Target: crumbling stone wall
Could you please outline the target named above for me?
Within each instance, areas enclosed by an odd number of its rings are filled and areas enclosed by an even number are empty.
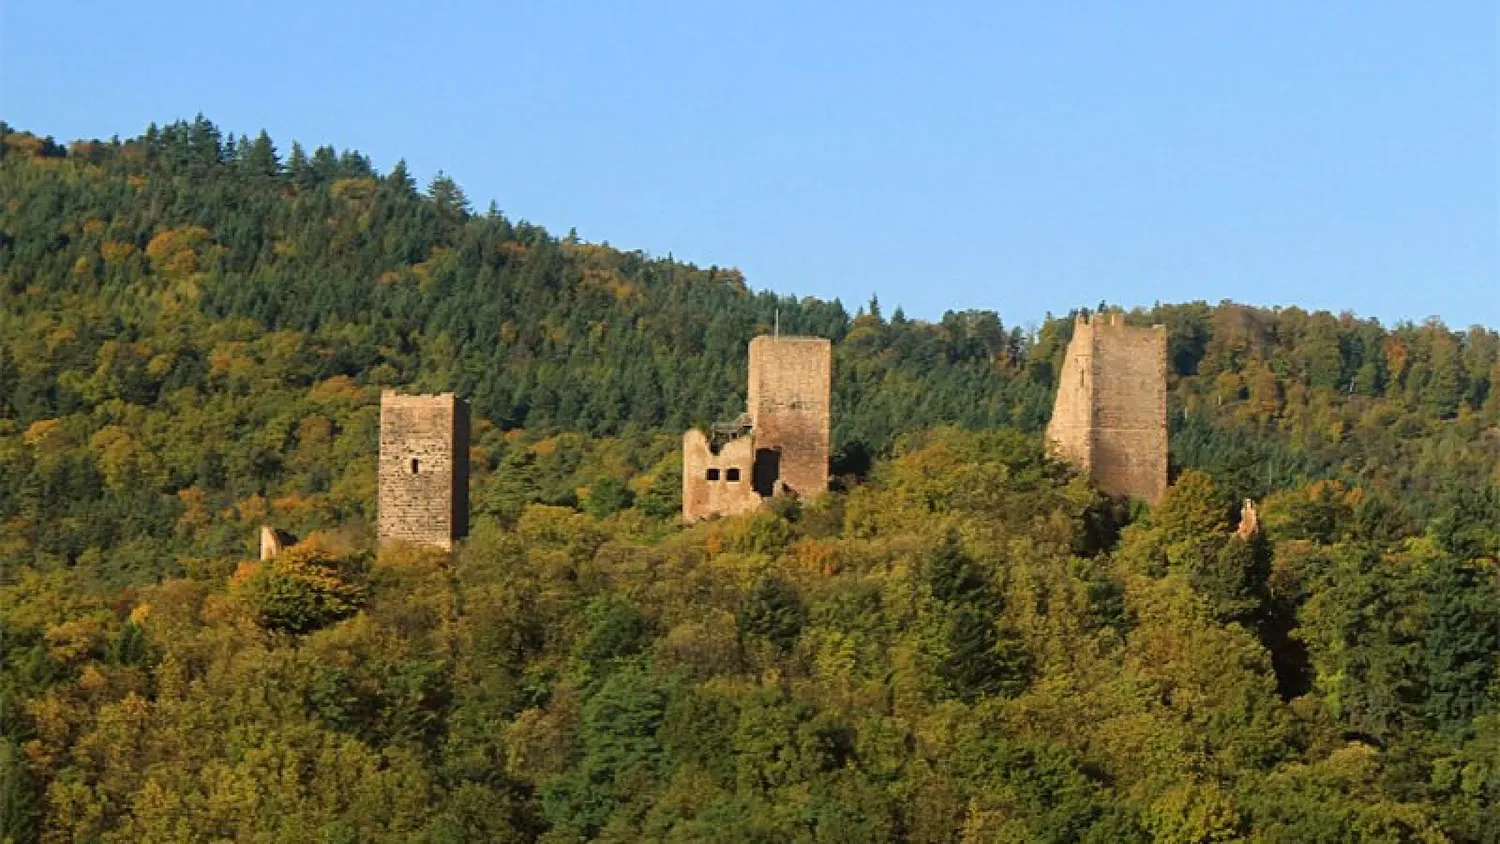
[[[259,534],[259,560],[264,561],[270,559],[281,552],[285,548],[296,543],[296,538],[287,532],[262,524]]]
[[[691,429],[683,436],[683,517],[690,522],[707,515],[733,515],[754,511],[764,499],[753,487],[754,443],[752,437],[741,437],[725,443],[717,453],[713,453],[708,437],[698,429]]]
[[[1247,542],[1254,538],[1259,532],[1259,523],[1258,510],[1253,499],[1243,499],[1239,523],[1236,532],[1239,538]]]
[[[1127,326],[1117,313],[1106,320],[1101,316],[1092,320],[1078,318],[1059,379],[1059,388],[1047,436],[1056,455],[1086,471],[1100,488],[1111,495],[1135,497],[1155,503],[1165,491],[1167,480],[1166,381],[1166,335],[1164,326],[1142,327]]]
[[[1076,324],[1058,380],[1058,391],[1047,433],[1049,443],[1055,456],[1091,475],[1093,467],[1093,419],[1092,404],[1094,369],[1094,348],[1092,326],[1081,318]]]
[[[707,436],[696,429],[685,433],[683,442],[683,517],[688,523],[712,515],[731,515],[755,510],[767,497],[786,494],[810,499],[827,491],[830,432],[831,343],[825,338],[760,336],[753,339],[749,348],[748,414],[741,421],[748,419],[748,431],[728,425],[734,435],[716,449]]]
[[[389,390],[382,392],[378,484],[378,534],[381,545],[395,540],[437,546],[451,550],[454,540],[467,535],[469,422],[467,405],[451,393],[436,395],[403,395]]]

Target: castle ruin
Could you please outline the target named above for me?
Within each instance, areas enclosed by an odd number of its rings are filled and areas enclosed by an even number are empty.
[[[280,553],[284,549],[297,543],[296,537],[282,530],[266,525],[261,525],[259,533],[259,560],[264,561],[270,559]]]
[[[1126,325],[1118,312],[1108,316],[1078,317],[1059,379],[1059,387],[1046,437],[1054,454],[1086,472],[1101,490],[1111,495],[1138,498],[1155,504],[1167,488],[1166,370],[1166,332],[1164,326],[1140,327]]]
[[[450,551],[455,540],[468,534],[468,481],[469,417],[467,405],[452,393],[436,395],[405,395],[386,389],[381,396],[378,483],[378,536],[381,545],[396,541],[436,546]]]
[[[732,423],[713,426],[709,435],[694,428],[683,437],[683,519],[690,523],[712,515],[731,515],[753,511],[766,499],[782,494],[810,500],[827,491],[830,441],[831,343],[825,338],[769,336],[754,337],[749,346],[748,411]]]

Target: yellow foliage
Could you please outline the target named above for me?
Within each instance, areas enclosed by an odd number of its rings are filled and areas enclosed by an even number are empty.
[[[709,524],[704,533],[704,547],[706,552],[711,555],[719,555],[724,551],[725,539],[721,523],[716,521]]]
[[[708,677],[728,672],[735,663],[738,651],[738,637],[734,614],[721,610],[709,609],[702,618],[681,623],[670,629],[660,646],[660,655],[666,664],[682,667],[695,677]]]
[[[1243,397],[1245,389],[1245,382],[1239,373],[1232,371],[1221,372],[1214,382],[1215,393],[1218,401],[1235,401]]]
[[[62,325],[48,333],[46,340],[46,345],[49,352],[55,353],[61,346],[75,342],[78,338],[72,326]]]
[[[302,419],[298,424],[297,437],[299,447],[319,448],[326,447],[332,439],[332,422],[329,418],[322,416],[309,416]]]
[[[19,516],[0,522],[0,557],[9,556],[17,556],[31,549],[32,543],[29,537],[33,523],[29,520]]]
[[[579,702],[570,688],[562,687],[557,690],[547,709],[529,708],[520,712],[504,734],[507,773],[524,782],[538,782],[563,773],[571,762],[572,736],[578,717]]]
[[[587,267],[582,270],[581,286],[592,287],[606,292],[618,301],[644,298],[644,292],[642,288],[626,279],[619,271],[611,267],[603,268]]]
[[[410,543],[399,542],[381,548],[376,563],[382,568],[420,573],[425,572],[430,573],[445,569],[448,561],[447,552],[437,548]]]
[[[232,588],[238,588],[259,573],[263,567],[263,563],[256,560],[246,560],[239,563],[230,578],[229,583]]]
[[[804,538],[795,543],[791,550],[792,559],[805,571],[831,576],[838,574],[842,568],[835,547],[830,543],[811,538]]]
[[[338,180],[330,187],[330,192],[333,197],[355,203],[360,203],[370,200],[375,194],[377,185],[374,179],[366,177],[360,178],[346,178]]]
[[[211,521],[211,515],[205,505],[205,493],[195,485],[181,490],[176,494],[183,505],[183,512],[176,522],[176,530],[180,535],[195,536],[201,531],[207,528]]]
[[[202,264],[207,263],[212,246],[211,233],[201,226],[187,226],[158,232],[147,245],[146,253],[154,268],[163,275],[176,276],[185,275],[199,270]]]
[[[236,502],[230,514],[226,514],[226,518],[237,518],[254,521],[263,521],[269,513],[265,498],[258,494],[253,494],[248,497]]]
[[[363,400],[366,391],[352,378],[346,375],[338,375],[313,385],[309,391],[309,397],[318,400]]]
[[[526,505],[517,523],[517,530],[524,538],[543,544],[560,545],[593,529],[592,520],[571,508],[536,504]]]
[[[91,694],[96,693],[104,689],[107,685],[106,679],[95,664],[91,663],[83,668],[77,682],[80,689]]]
[[[277,515],[296,520],[300,520],[310,517],[330,517],[333,512],[326,496],[318,495],[305,497],[299,493],[293,492],[271,500],[271,508]]]
[[[248,355],[249,344],[243,342],[232,341],[217,343],[209,354],[209,370],[212,375],[240,378],[250,378],[260,369],[258,362]]]
[[[1384,336],[1381,342],[1382,350],[1386,358],[1389,375],[1393,383],[1399,383],[1403,380],[1411,354],[1404,343],[1396,334],[1392,333]]]
[[[69,663],[95,654],[102,649],[106,639],[105,631],[97,616],[89,615],[67,621],[49,628],[43,636],[47,644],[49,657],[58,662]]]
[[[55,454],[72,448],[75,443],[64,427],[61,419],[43,419],[32,423],[23,435],[23,442],[44,454]]]
[[[1206,842],[1241,840],[1237,830],[1241,819],[1233,797],[1211,781],[1196,782],[1191,780],[1171,789],[1153,804],[1147,820],[1155,841],[1194,844]]]
[[[90,447],[95,455],[107,486],[117,491],[123,491],[143,468],[141,450],[129,432],[120,426],[109,425],[96,432],[90,439]]]

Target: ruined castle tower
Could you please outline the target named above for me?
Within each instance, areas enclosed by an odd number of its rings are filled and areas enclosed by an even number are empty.
[[[1167,487],[1166,374],[1166,334],[1164,326],[1136,327],[1126,325],[1118,312],[1108,317],[1078,318],[1059,379],[1059,386],[1047,437],[1054,454],[1086,471],[1100,488],[1110,495],[1136,497],[1155,504]]]
[[[684,434],[683,519],[690,522],[712,515],[730,515],[755,510],[764,499],[780,494],[809,499],[827,492],[830,439],[831,345],[827,339],[812,337],[756,336],[749,345],[748,412],[733,423],[714,426],[711,436],[694,429]]]
[[[469,422],[467,405],[451,393],[436,395],[404,395],[386,389],[381,397],[378,486],[378,534],[381,545],[396,540],[451,549],[454,540],[467,535]]]
[[[827,492],[830,440],[831,342],[825,338],[758,336],[749,343],[748,411],[755,441],[757,467],[779,455],[779,481],[794,494],[807,499]]]

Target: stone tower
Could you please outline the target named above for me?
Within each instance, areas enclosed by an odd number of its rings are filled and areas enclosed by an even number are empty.
[[[451,393],[436,395],[404,395],[386,389],[381,396],[378,487],[378,536],[382,545],[396,540],[451,549],[455,540],[467,535],[469,422],[467,405]]]
[[[779,453],[779,481],[792,493],[806,499],[827,492],[830,439],[831,342],[825,338],[758,336],[749,345],[748,413],[754,435],[757,465],[770,458],[762,452]]]
[[[1139,498],[1155,504],[1167,487],[1166,374],[1166,330],[1159,325],[1148,328],[1128,326],[1117,312],[1106,321],[1101,314],[1090,320],[1079,316],[1067,350],[1047,437],[1054,454],[1087,472],[1099,488],[1111,495]]]
[[[823,338],[807,337],[758,336],[749,345],[748,411],[735,422],[714,426],[710,436],[693,429],[684,434],[683,517],[688,523],[712,515],[730,515],[755,510],[764,499],[783,494],[810,500],[827,491],[830,442],[831,342]]]

